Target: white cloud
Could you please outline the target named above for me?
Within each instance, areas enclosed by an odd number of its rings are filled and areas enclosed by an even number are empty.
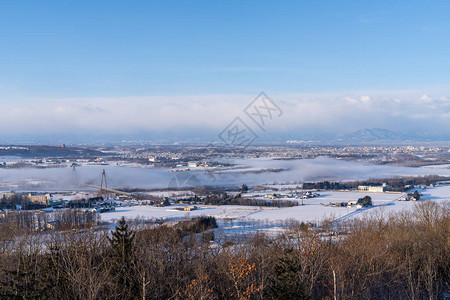
[[[423,94],[419,99],[426,103],[429,103],[433,101],[433,99],[429,96],[425,94]]]
[[[107,98],[37,99],[18,102],[0,101],[0,134],[45,134],[66,133],[89,134],[128,134],[165,131],[183,132],[194,131],[220,131],[238,115],[253,125],[245,116],[243,109],[254,99],[255,95],[202,95],[200,96]],[[447,96],[439,95],[433,96],[428,94],[406,91],[381,92],[377,91],[366,92],[281,95],[269,95],[284,112],[281,117],[270,122],[268,126],[271,133],[279,131],[296,133],[307,131],[311,133],[326,132],[334,133],[351,131],[363,128],[377,127],[403,131],[423,129],[429,130],[435,128],[445,131],[450,131],[450,101]]]

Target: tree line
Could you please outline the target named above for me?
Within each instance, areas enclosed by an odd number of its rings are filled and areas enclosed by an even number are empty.
[[[284,200],[271,200],[248,198],[244,198],[241,193],[234,195],[229,195],[226,193],[219,195],[215,194],[211,194],[205,197],[200,199],[204,204],[209,205],[232,205],[253,206],[276,207],[290,207],[299,205],[298,201]]]
[[[321,227],[313,228],[294,222],[278,235],[259,233],[251,235],[223,235],[215,220],[209,218],[189,220],[176,224],[146,224],[124,219],[112,231],[93,225],[90,230],[71,230],[44,232],[17,232],[12,224],[6,231],[0,226],[0,298],[5,299],[233,299],[443,299],[450,292],[450,205],[427,201],[416,204],[415,209],[390,216],[377,216],[340,224],[333,224],[332,228],[339,235],[330,235]],[[213,240],[204,237],[209,232],[214,232]]]
[[[68,209],[51,213],[28,211],[14,211],[6,213],[0,217],[0,234],[8,235],[11,233],[18,235],[37,231],[50,230],[66,230],[84,228],[90,228],[99,224],[100,222],[100,216],[92,211],[73,209]]]
[[[356,189],[359,185],[372,186],[378,186],[384,183],[388,184],[385,189],[387,191],[406,192],[405,191],[409,190],[415,186],[422,185],[428,186],[432,184],[436,185],[435,184],[440,181],[446,181],[450,180],[450,177],[434,175],[427,175],[425,176],[414,176],[399,177],[380,179],[372,179],[360,181],[336,182],[329,181],[313,182],[307,182],[303,183],[302,188],[305,189],[336,190],[352,189]]]

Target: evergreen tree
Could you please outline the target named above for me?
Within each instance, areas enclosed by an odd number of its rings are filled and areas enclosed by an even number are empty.
[[[357,204],[361,204],[364,207],[372,206],[373,204],[372,205],[372,200],[370,196],[365,196],[365,197],[358,199]]]
[[[14,268],[3,270],[2,276],[0,276],[0,299],[41,299],[47,297],[46,292],[48,292],[51,288],[50,282],[46,280],[45,268],[41,266],[41,268],[36,268],[37,263],[35,258],[30,258],[20,254],[17,265]]]
[[[136,233],[129,229],[129,227],[124,217],[122,217],[114,231],[111,231],[112,236],[107,238],[110,242],[113,252],[113,254],[123,262],[130,257],[132,251],[135,234]]]
[[[280,257],[278,262],[274,268],[274,277],[272,280],[268,290],[270,299],[287,299],[308,300],[313,298],[308,292],[306,286],[302,283],[299,275],[300,269],[300,261],[294,257],[292,249],[286,249],[284,255]]]
[[[112,236],[108,238],[111,246],[112,254],[112,265],[111,272],[116,281],[119,288],[118,292],[121,299],[133,299],[139,292],[139,285],[138,278],[135,273],[135,258],[133,254],[134,246],[135,232],[129,229],[129,227],[124,217],[122,217],[114,231],[111,231]]]

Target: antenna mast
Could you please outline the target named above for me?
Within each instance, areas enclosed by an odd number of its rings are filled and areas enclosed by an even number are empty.
[[[103,184],[104,182],[104,187],[107,188],[108,188],[107,186],[106,173],[104,168],[102,171],[101,179],[100,190],[100,196],[103,197]]]

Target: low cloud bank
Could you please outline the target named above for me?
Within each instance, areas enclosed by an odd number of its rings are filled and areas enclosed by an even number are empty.
[[[181,136],[185,133],[199,131],[219,132],[231,122],[235,117],[240,116],[252,126],[251,120],[246,120],[243,110],[253,99],[256,95],[204,95],[200,96],[107,98],[36,99],[16,102],[0,100],[0,109],[3,113],[0,119],[0,126],[2,135],[68,134],[80,135],[89,134],[110,134],[132,135],[163,132],[178,132]],[[294,137],[303,135],[347,133],[362,128],[385,128],[402,132],[435,135],[450,135],[450,97],[445,95],[436,95],[416,91],[378,92],[280,95],[269,95],[283,111],[283,115],[271,121],[267,126],[270,133],[282,132]]]

